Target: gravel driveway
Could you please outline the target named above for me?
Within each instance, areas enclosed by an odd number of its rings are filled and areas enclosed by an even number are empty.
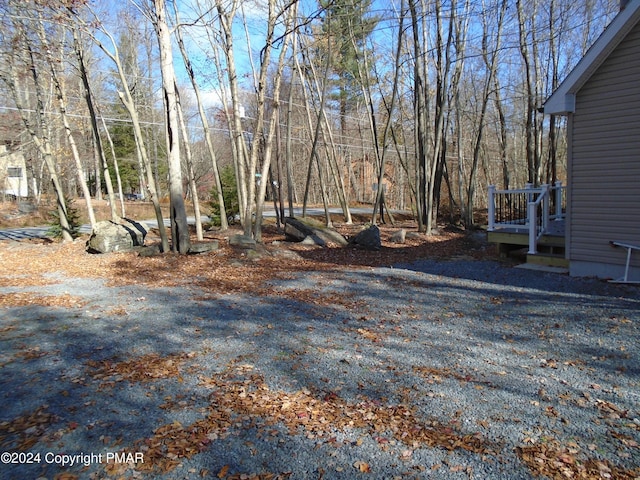
[[[171,288],[109,287],[101,280],[50,278],[57,283],[29,288],[1,287],[0,294],[26,292],[69,299],[64,306],[31,305],[0,309],[0,451],[9,452],[0,466],[0,479],[57,478],[201,478],[382,479],[405,478],[460,479],[527,479],[542,474],[555,478],[640,478],[640,363],[639,358],[640,288],[514,268],[492,261],[421,261],[392,268],[309,272],[270,284],[269,295],[222,295],[192,287]]]

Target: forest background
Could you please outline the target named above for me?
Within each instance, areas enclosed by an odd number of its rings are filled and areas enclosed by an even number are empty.
[[[351,223],[350,205],[371,204],[373,224],[383,208],[414,211],[419,230],[428,234],[439,214],[468,228],[476,223],[473,212],[486,206],[487,185],[509,188],[564,181],[566,159],[565,120],[542,115],[540,107],[621,8],[617,0],[392,0],[191,0],[171,1],[1,0],[0,13],[0,155],[20,155],[25,163],[0,171],[0,184],[20,172],[34,202],[54,198],[65,239],[72,237],[68,223],[70,198],[83,197],[91,224],[96,223],[91,200],[109,199],[111,219],[126,216],[124,198],[142,198],[152,203],[158,220],[163,219],[162,204],[169,204],[171,235],[159,224],[163,250],[188,251],[190,242],[186,211],[193,207],[199,239],[202,235],[201,210],[214,203],[223,229],[236,216],[246,234],[260,241],[263,205],[273,201],[280,216],[292,215],[295,204],[340,205],[346,223]]]

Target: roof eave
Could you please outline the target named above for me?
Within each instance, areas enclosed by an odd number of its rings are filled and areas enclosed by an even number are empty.
[[[631,0],[627,5],[611,22],[599,38],[595,42],[565,79],[547,100],[543,106],[545,114],[564,115],[575,112],[575,95],[635,25],[640,19],[640,0]]]
[[[544,114],[562,115],[566,115],[575,111],[575,93],[567,93],[560,95],[555,93],[544,104]]]

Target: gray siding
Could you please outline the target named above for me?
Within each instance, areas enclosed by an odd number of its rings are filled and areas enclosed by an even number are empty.
[[[570,120],[571,149],[569,167],[569,201],[570,215],[568,228],[569,240],[568,256],[572,262],[623,265],[626,259],[625,251],[609,247],[609,241],[614,240],[640,245],[640,24],[638,24],[612,53],[604,63],[577,93],[575,111]],[[636,252],[633,264],[640,267],[640,252]],[[620,267],[612,269],[612,276],[616,276]]]

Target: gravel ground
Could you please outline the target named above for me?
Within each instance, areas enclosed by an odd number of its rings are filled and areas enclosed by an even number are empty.
[[[29,288],[0,287],[0,294],[22,291],[79,297],[83,302],[63,308],[33,306],[0,309],[0,451],[28,453],[33,463],[0,464],[0,479],[61,478],[214,478],[371,479],[414,478],[451,479],[529,479],[542,472],[554,477],[581,465],[596,465],[604,478],[635,478],[640,470],[640,364],[639,360],[640,288],[517,269],[494,261],[431,261],[362,270],[306,272],[286,281],[272,281],[269,296],[221,295],[192,288],[156,289],[106,286],[101,280],[51,278],[58,283]],[[106,454],[130,452],[129,464],[106,462]],[[59,465],[69,454],[87,465]],[[150,370],[157,358],[161,369]],[[121,363],[139,358],[137,365]]]

